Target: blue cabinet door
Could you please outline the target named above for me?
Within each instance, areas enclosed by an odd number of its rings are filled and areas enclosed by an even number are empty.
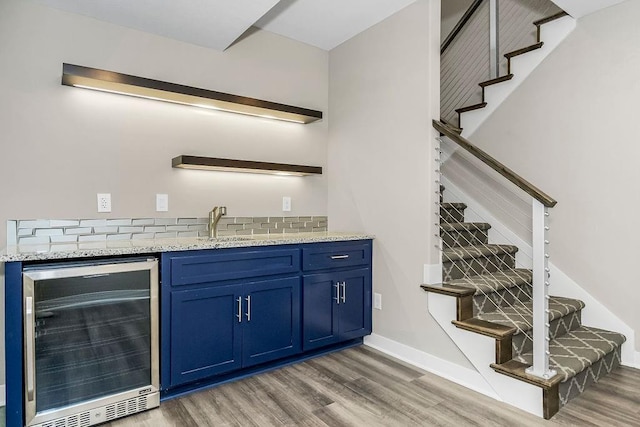
[[[299,353],[301,349],[300,334],[300,320],[301,316],[300,299],[300,279],[298,275],[294,277],[282,278],[250,282],[243,285],[244,299],[243,340],[243,367],[249,366],[270,361]]]
[[[339,292],[335,273],[320,273],[322,274],[305,275],[303,281],[303,350],[305,351],[321,347],[335,343],[339,341],[337,321],[337,316]]]
[[[217,286],[200,289],[171,292],[171,385],[173,386],[197,380],[206,377],[231,371],[241,367],[242,324],[238,316],[240,308],[242,286]]]
[[[305,351],[346,340],[362,337],[371,333],[371,270],[367,268],[358,269],[309,275],[304,276],[303,285],[303,350]]]
[[[371,304],[372,300],[371,289],[371,274],[370,269],[366,268],[337,274],[337,280],[339,281],[341,290],[339,312],[339,335],[341,340],[351,339],[364,336],[371,333]]]

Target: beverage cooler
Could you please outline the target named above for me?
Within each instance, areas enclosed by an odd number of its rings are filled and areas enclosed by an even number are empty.
[[[26,267],[23,272],[24,354],[24,384],[25,422],[27,426],[58,427],[82,427],[100,423],[159,406],[158,260],[154,259],[133,259],[51,264]]]

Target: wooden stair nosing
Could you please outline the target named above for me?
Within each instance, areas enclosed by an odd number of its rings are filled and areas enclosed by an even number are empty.
[[[498,340],[502,340],[513,335],[518,330],[514,327],[511,327],[494,323],[473,318],[465,320],[453,320],[452,324],[458,328],[490,337]]]
[[[484,108],[488,105],[485,101],[481,103],[472,105],[460,108],[455,110],[456,113],[460,114],[466,112]]]
[[[539,20],[533,22],[533,26],[534,25],[538,27],[545,24],[569,15],[567,12],[563,11],[560,12],[555,14]]]
[[[539,42],[537,43],[529,46],[504,54],[504,57],[508,59],[536,50],[541,48],[544,44],[544,42]]]
[[[530,365],[514,360],[509,361],[501,364],[490,364],[491,368],[498,373],[506,375],[511,377],[545,389],[550,389],[559,384],[562,380],[562,376],[558,374],[549,379],[541,378],[530,374],[526,372],[526,369],[530,367]]]
[[[452,286],[446,284],[438,285],[432,285],[424,284],[420,286],[424,291],[428,292],[433,293],[455,297],[460,297],[471,296],[475,294],[475,290],[471,288],[467,288]]]
[[[511,80],[514,76],[513,74],[508,74],[503,76],[485,81],[480,83],[479,84],[480,87],[484,88],[491,85],[500,83],[502,82]]]

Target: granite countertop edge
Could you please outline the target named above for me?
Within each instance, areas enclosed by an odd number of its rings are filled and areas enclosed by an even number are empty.
[[[375,239],[374,235],[362,233],[332,232],[319,233],[294,233],[280,236],[264,235],[233,237],[229,237],[212,240],[204,238],[182,238],[91,242],[11,246],[4,249],[0,254],[0,263],[49,260],[143,254],[196,250],[218,249],[312,243],[363,240],[370,240]]]

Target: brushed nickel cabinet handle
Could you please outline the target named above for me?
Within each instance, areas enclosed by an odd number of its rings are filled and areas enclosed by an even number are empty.
[[[348,259],[349,257],[349,255],[347,254],[343,255],[335,255],[331,256],[332,261],[333,260],[344,259]]]
[[[237,300],[238,307],[236,316],[238,319],[238,323],[241,323],[242,321],[242,297],[238,297]]]
[[[338,305],[339,303],[340,305],[340,282],[338,282],[334,285],[335,289],[335,295],[334,299]]]
[[[249,295],[246,297],[247,305],[247,310],[246,314],[247,320],[249,323],[251,320],[251,295]]]
[[[343,303],[346,303],[346,283],[344,280],[341,285],[342,290],[342,294],[341,299]]]

